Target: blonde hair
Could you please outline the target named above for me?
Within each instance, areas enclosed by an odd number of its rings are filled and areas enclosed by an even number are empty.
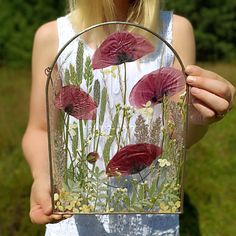
[[[99,23],[116,20],[116,12],[115,5],[113,0],[90,0],[91,4],[88,0],[68,0],[69,3],[70,19],[75,30],[78,32],[87,28],[88,27]],[[159,28],[159,0],[134,0],[130,2],[130,8],[129,8],[126,21],[138,24],[143,26],[155,32],[157,32]],[[105,33],[104,29],[98,29],[96,32],[96,39],[100,38],[100,40],[104,37]],[[116,26],[112,24],[109,28],[109,33],[116,31]],[[140,30],[131,27],[127,27],[126,30],[135,32]],[[89,38],[93,36],[90,34]]]

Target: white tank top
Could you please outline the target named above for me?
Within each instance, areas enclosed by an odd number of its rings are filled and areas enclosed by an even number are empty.
[[[149,214],[141,215],[135,214],[137,215],[93,215],[76,215],[68,219],[62,221],[56,224],[47,224],[46,229],[46,236],[96,236],[104,236],[108,235],[115,236],[147,236],[151,235],[160,236],[162,235],[169,236],[179,235],[179,215],[153,215]],[[174,58],[173,52],[164,44],[160,47],[161,50],[156,51],[153,58],[148,58],[148,61],[141,61],[142,73],[144,74],[157,68],[161,60],[162,66],[172,66]],[[59,46],[58,51],[76,34],[68,17],[68,15],[57,19],[58,34],[59,40]],[[68,45],[57,60],[57,65],[60,71],[64,71],[70,64],[75,65],[76,51],[79,38],[78,38]],[[163,11],[160,15],[161,21],[161,29],[160,34],[168,43],[172,44],[172,20],[173,16],[172,12]],[[114,80],[110,86],[110,92],[113,97],[115,97],[119,88],[119,81]],[[91,55],[93,50],[85,44],[84,47],[84,54]],[[133,87],[137,80],[131,80],[130,84],[127,85],[128,89]],[[128,71],[132,71],[132,77],[135,72],[134,68],[128,68]],[[141,78],[140,75],[135,77]]]

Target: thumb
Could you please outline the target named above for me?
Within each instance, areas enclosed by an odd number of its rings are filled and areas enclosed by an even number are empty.
[[[49,193],[44,193],[42,197],[41,195],[40,202],[40,204],[42,208],[44,214],[46,215],[50,215],[52,212],[52,201]]]
[[[201,74],[203,70],[203,69],[198,66],[194,65],[188,65],[187,67],[186,65],[185,72],[188,76],[189,75],[196,75],[196,76]]]
[[[31,208],[36,205],[39,205],[43,214],[48,215],[50,215],[52,212],[52,202],[50,194],[50,190],[49,189],[44,187],[39,187],[42,185],[35,184],[34,186],[33,184],[31,195]]]

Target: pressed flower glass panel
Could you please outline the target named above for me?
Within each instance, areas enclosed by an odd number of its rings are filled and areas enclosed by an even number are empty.
[[[47,102],[47,110],[52,200],[54,213],[78,214],[167,213],[181,213],[183,206],[183,173],[185,154],[185,141],[187,114],[188,90],[185,80],[184,67],[179,57],[171,45],[158,34],[153,33],[142,27],[128,23],[114,22],[94,26],[76,35],[60,50],[52,66],[46,69],[48,77],[46,90]],[[95,40],[94,35],[111,28],[116,29],[113,33],[108,34],[99,42]],[[179,63],[179,70],[171,67],[174,60]],[[132,27],[132,31],[128,32],[128,27]]]

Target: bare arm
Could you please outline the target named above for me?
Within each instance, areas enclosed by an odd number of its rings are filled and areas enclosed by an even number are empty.
[[[51,65],[54,58],[57,52],[58,44],[56,22],[50,22],[40,27],[36,32],[34,41],[32,59],[32,83],[30,103],[29,122],[22,141],[22,145],[26,160],[29,164],[33,178],[33,183],[31,193],[31,208],[30,215],[32,222],[42,224],[49,222],[56,217],[51,215],[52,208],[51,205],[50,197],[49,168],[48,153],[47,130],[46,117],[45,92],[46,76],[44,72],[45,68]]]

